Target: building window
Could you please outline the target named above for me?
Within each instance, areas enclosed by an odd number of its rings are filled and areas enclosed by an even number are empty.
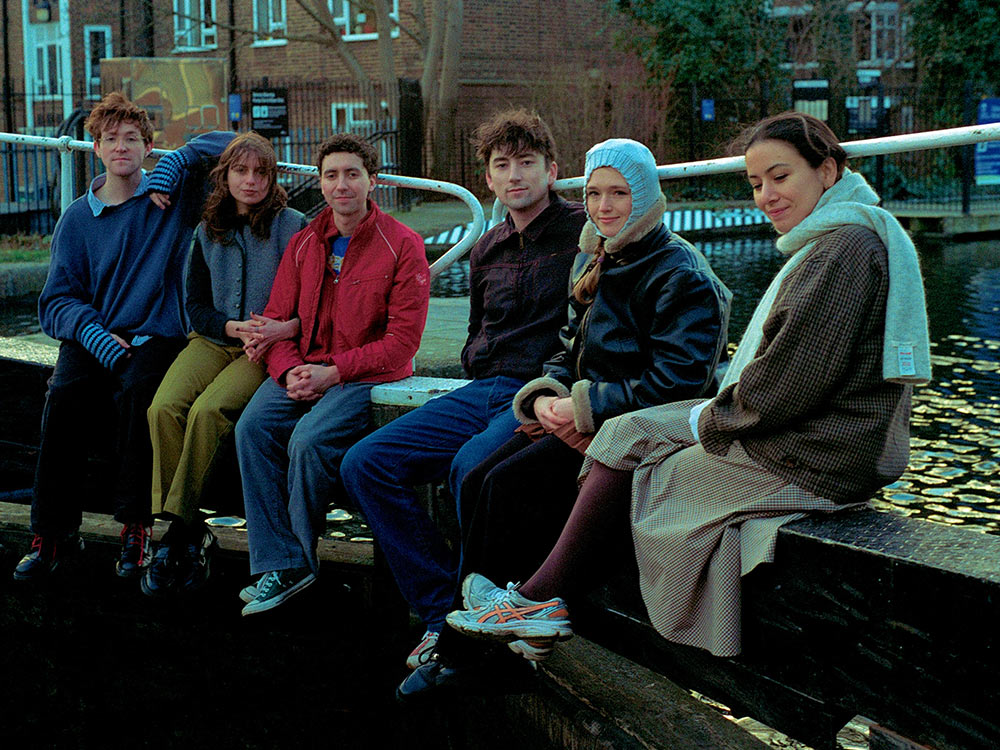
[[[331,123],[333,131],[337,133],[347,132],[367,134],[375,129],[375,122],[368,117],[368,105],[363,102],[332,102],[331,107]]]
[[[863,66],[886,67],[897,65],[908,66],[912,65],[912,57],[907,36],[909,19],[901,14],[898,2],[869,2],[864,4],[855,2],[848,8],[854,12],[854,32],[855,50],[858,63]]]
[[[335,24],[340,28],[342,37],[348,41],[370,40],[378,38],[378,32],[375,14],[369,8],[368,3],[364,4],[351,0],[330,0],[329,8]],[[399,19],[399,13],[398,0],[390,0],[390,18],[397,24]],[[399,37],[399,27],[394,24],[390,32],[392,37]]]
[[[62,66],[62,46],[57,43],[40,43],[35,48],[34,93],[40,97],[57,97],[63,95]]]
[[[100,62],[102,58],[108,58],[113,56],[111,26],[94,26],[88,25],[84,26],[85,88],[87,97],[91,99],[100,99]]]
[[[175,51],[180,51],[210,49],[217,47],[217,31],[215,23],[216,0],[173,0],[174,14],[174,37]]]
[[[254,44],[284,44],[288,41],[282,36],[287,32],[286,11],[286,5],[285,0],[253,0],[253,26],[255,34]]]

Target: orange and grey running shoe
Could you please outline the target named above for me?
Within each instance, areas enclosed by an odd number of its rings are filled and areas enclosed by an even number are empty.
[[[448,625],[470,636],[480,637],[507,643],[518,640],[535,641],[553,641],[570,639],[573,634],[565,601],[558,597],[542,602],[532,601],[522,596],[514,584],[508,584],[506,591],[480,606],[470,610],[457,610],[447,616]]]
[[[470,573],[463,579],[461,590],[465,610],[473,610],[501,600],[507,596],[507,590],[496,586],[491,580],[478,573]],[[556,640],[552,638],[536,638],[529,641],[521,639],[511,641],[507,645],[510,650],[532,662],[540,662],[546,660],[552,653]],[[508,584],[508,588],[513,585],[515,589],[518,584]]]

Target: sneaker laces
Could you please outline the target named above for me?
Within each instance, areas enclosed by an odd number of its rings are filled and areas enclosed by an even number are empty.
[[[138,546],[139,554],[137,562],[141,565],[145,560],[145,554],[147,546],[147,540],[150,536],[151,530],[141,523],[131,523],[123,526],[121,537],[125,546]]]
[[[261,578],[257,585],[257,596],[258,598],[267,593],[272,586],[277,585],[279,578],[277,571],[270,571]]]
[[[509,601],[512,594],[517,592],[517,590],[521,584],[520,582],[508,582],[506,588],[502,589],[498,587],[487,595],[484,602],[480,608],[493,604]]]
[[[33,553],[37,552],[39,559],[44,559],[47,551],[49,558],[55,558],[56,554],[57,540],[53,539],[47,541],[49,537],[44,537],[38,534],[35,534],[31,543],[30,552]]]

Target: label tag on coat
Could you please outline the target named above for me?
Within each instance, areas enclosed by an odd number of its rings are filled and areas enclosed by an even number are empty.
[[[913,348],[912,344],[897,345],[899,373],[903,376],[911,376],[915,375],[915,362]]]

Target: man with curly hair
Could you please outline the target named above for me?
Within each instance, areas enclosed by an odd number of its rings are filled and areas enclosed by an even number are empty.
[[[465,474],[509,439],[519,424],[511,408],[513,397],[559,347],[558,332],[565,323],[568,280],[585,216],[581,204],[565,202],[551,190],[557,174],[555,147],[548,125],[537,115],[518,108],[496,114],[477,128],[474,139],[478,158],[485,164],[487,185],[509,212],[505,221],[486,233],[470,251],[470,330],[462,355],[463,366],[472,383],[432,400],[366,437],[346,454],[341,471],[346,489],[364,512],[402,592],[425,624],[426,634],[406,661],[411,669],[429,660],[455,594],[458,559],[418,500],[412,486],[447,479],[462,518],[459,490]]]
[[[123,524],[121,553],[115,567],[119,577],[139,577],[151,560],[151,513],[149,499],[151,451],[146,411],[166,369],[183,346],[187,330],[182,288],[183,265],[204,198],[201,184],[204,163],[218,157],[234,133],[206,133],[163,159],[149,176],[140,168],[153,146],[153,128],[146,112],[117,92],[107,95],[93,110],[85,123],[105,172],[94,179],[86,195],[76,200],[61,216],[54,233],[49,274],[38,301],[42,331],[61,342],[57,362],[47,387],[30,520],[34,536],[30,551],[15,568],[14,579],[25,582],[46,577],[68,557],[84,548],[78,530],[82,520],[79,485],[86,471],[87,439],[101,422],[111,421],[116,427],[115,473],[105,478],[115,505],[114,518]]]

